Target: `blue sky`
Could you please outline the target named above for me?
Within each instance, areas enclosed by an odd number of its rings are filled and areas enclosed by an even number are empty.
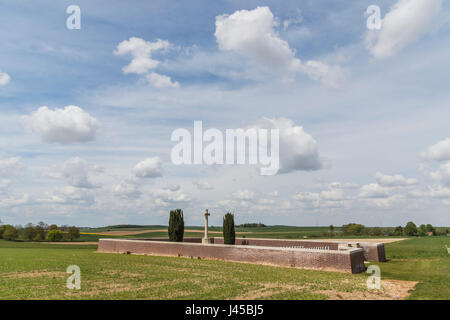
[[[4,223],[21,224],[43,220],[50,223],[95,226],[120,223],[165,224],[170,208],[184,208],[187,224],[201,224],[203,209],[210,208],[212,224],[220,224],[222,215],[229,210],[235,212],[237,223],[260,221],[269,224],[310,225],[339,225],[350,222],[387,226],[416,222],[449,225],[450,199],[450,136],[449,129],[450,5],[442,0],[358,1],[78,1],[17,1],[1,1],[0,32],[0,218]],[[283,128],[281,159],[287,170],[275,176],[260,176],[253,166],[177,166],[171,163],[171,133],[178,128],[192,129],[194,120],[202,120],[205,128],[247,128],[259,123],[267,119]],[[380,31],[367,30],[365,10],[372,4],[380,6],[383,22]],[[68,30],[66,8],[74,3],[81,8],[81,30]],[[317,161],[315,170],[305,170],[311,161]]]

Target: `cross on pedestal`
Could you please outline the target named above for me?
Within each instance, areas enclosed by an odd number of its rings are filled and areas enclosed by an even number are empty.
[[[207,208],[204,214],[205,218],[205,222],[204,237],[206,239],[208,239],[208,217],[210,216],[210,212],[209,214],[208,210]]]
[[[205,222],[204,237],[202,240],[202,243],[205,244],[211,244],[213,243],[213,239],[208,238],[208,217],[210,216],[210,212],[209,214],[208,209],[206,209],[204,214],[205,218]]]

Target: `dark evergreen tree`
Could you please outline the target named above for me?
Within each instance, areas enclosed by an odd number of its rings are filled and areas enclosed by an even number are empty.
[[[169,236],[169,240],[172,241],[177,242],[181,242],[183,241],[184,233],[184,220],[183,211],[180,209],[170,210],[169,226],[168,230]]]
[[[235,244],[235,232],[234,215],[230,213],[228,213],[224,216],[223,221],[223,230],[224,244]]]

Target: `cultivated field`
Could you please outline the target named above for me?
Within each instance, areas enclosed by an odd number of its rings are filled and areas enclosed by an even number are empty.
[[[410,239],[386,244],[387,256],[391,261],[380,264],[382,275],[382,290],[368,290],[365,283],[368,275],[254,265],[221,261],[202,260],[185,258],[96,253],[96,245],[77,245],[13,242],[0,240],[0,299],[404,299],[450,299],[450,256],[445,249],[445,245],[450,245],[450,237],[424,237]],[[66,268],[70,265],[77,265],[81,268],[82,290],[70,290],[66,288]]]

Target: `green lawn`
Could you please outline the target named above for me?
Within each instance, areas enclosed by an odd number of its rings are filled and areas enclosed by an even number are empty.
[[[446,245],[450,246],[450,237],[441,236],[443,237],[432,237],[412,238],[407,240],[385,245],[387,256],[390,261],[380,264],[382,274],[382,278],[403,280],[418,281],[419,283],[409,298],[412,299],[450,299],[450,256],[445,247]]]
[[[365,285],[366,274],[354,274],[296,269],[219,261],[169,257],[96,253],[96,245],[75,245],[11,242],[0,240],[0,299],[230,299],[235,298],[256,299],[326,299],[338,296],[358,298],[370,293]],[[387,254],[391,261],[381,264],[382,279],[412,280],[420,282],[410,296],[411,299],[450,299],[449,285],[450,257],[444,248],[444,244],[450,244],[450,237],[425,237],[386,245]],[[65,285],[68,275],[64,272],[69,265],[79,265],[82,273],[82,290],[68,290]]]
[[[251,292],[264,293],[264,298],[303,299],[325,299],[329,297],[323,291],[333,288],[342,292],[358,292],[365,291],[365,275],[354,275],[342,273],[303,270],[218,261],[181,258],[95,253],[96,246],[76,245],[59,245],[0,241],[0,299],[212,299],[228,299],[238,297],[244,297]],[[82,290],[68,290],[64,285],[68,276],[65,272],[68,265],[79,265],[82,273]]]

